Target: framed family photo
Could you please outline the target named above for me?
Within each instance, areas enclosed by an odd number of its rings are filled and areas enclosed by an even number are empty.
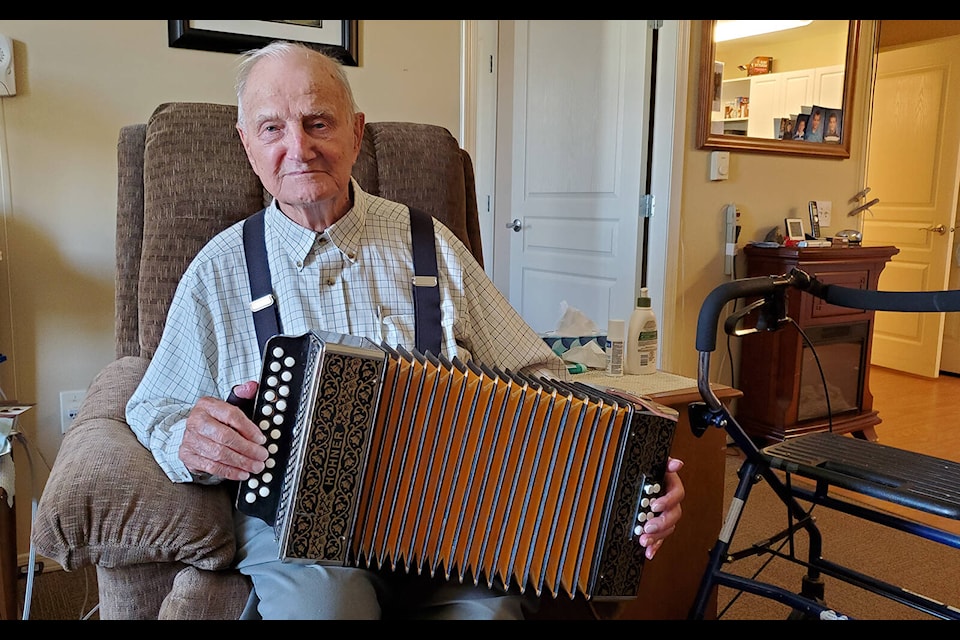
[[[240,53],[264,46],[274,40],[284,40],[300,42],[324,51],[345,65],[358,66],[357,43],[358,35],[357,20],[168,20],[168,42],[170,47],[233,53]]]
[[[838,144],[842,138],[842,109],[826,109],[825,128],[823,138],[823,142]]]

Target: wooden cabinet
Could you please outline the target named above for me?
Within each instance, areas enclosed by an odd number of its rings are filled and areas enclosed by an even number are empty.
[[[875,312],[835,306],[798,289],[786,291],[787,316],[795,321],[773,332],[763,331],[741,337],[741,355],[737,386],[745,395],[738,401],[736,416],[746,432],[761,445],[816,431],[853,432],[862,438],[876,439],[874,426],[880,422],[869,388],[869,368]],[[886,264],[899,250],[895,247],[765,248],[748,245],[745,249],[747,277],[786,274],[796,266],[826,283],[853,288],[876,289],[880,274]],[[751,327],[752,320],[749,315],[742,323]]]

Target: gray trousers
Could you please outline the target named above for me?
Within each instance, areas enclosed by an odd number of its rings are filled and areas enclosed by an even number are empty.
[[[254,590],[242,617],[249,619],[287,620],[298,619],[455,619],[497,620],[522,619],[537,607],[537,601],[529,591],[523,595],[461,582],[456,578],[448,579],[398,571],[379,571],[360,568],[280,562],[278,558],[278,545],[272,528],[260,519],[235,512],[235,527],[238,546],[236,567],[252,579]]]

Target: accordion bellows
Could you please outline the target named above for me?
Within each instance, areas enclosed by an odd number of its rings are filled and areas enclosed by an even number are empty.
[[[621,392],[490,368],[477,362],[451,361],[336,333],[310,332],[300,336],[276,336],[268,342],[253,418],[267,434],[273,467],[239,487],[237,508],[272,523],[279,541],[281,560],[403,570],[544,594],[603,599],[628,599],[637,595],[645,552],[636,539],[643,520],[651,516],[648,504],[659,492],[677,421],[676,411]]]

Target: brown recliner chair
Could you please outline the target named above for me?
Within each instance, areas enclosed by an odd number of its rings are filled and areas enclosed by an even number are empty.
[[[125,406],[156,349],[177,282],[194,254],[217,232],[263,207],[269,198],[247,160],[235,130],[236,108],[225,104],[171,103],[159,106],[146,123],[121,129],[118,148],[117,266],[116,283],[116,358],[95,377],[71,429],[65,436],[38,505],[32,538],[37,552],[58,562],[67,570],[96,565],[102,619],[236,619],[250,592],[249,580],[230,567],[235,553],[230,497],[223,487],[171,483],[125,423]],[[423,209],[449,226],[482,263],[473,169],[469,156],[445,128],[413,123],[368,123],[354,175],[367,191]]]

